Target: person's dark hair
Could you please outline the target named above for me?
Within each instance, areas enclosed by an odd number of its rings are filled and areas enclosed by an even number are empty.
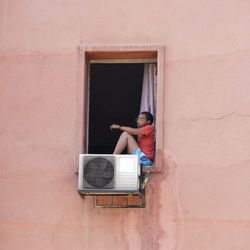
[[[154,117],[153,116],[150,112],[144,111],[139,114],[142,114],[146,116],[146,120],[151,122],[149,123],[152,124],[154,120]]]

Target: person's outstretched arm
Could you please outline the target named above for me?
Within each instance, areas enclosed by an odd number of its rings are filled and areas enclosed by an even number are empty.
[[[117,129],[123,131],[125,131],[132,135],[144,135],[144,130],[141,128],[134,128],[126,126],[124,126],[116,124],[113,124],[109,127],[112,129]]]

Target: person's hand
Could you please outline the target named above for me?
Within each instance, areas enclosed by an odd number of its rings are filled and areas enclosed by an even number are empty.
[[[116,124],[112,124],[110,127],[111,131],[113,129],[120,129],[120,125]]]

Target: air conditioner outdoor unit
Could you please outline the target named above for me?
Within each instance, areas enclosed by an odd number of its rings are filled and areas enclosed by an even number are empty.
[[[139,185],[140,167],[139,160],[137,155],[113,155],[105,154],[80,154],[79,161],[79,168],[78,191],[79,193],[89,195],[101,194],[122,193],[134,193],[139,192]]]

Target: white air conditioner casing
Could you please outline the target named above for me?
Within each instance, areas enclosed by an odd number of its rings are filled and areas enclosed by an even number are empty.
[[[103,154],[80,154],[79,159],[79,171],[78,188],[78,192],[82,194],[91,194],[128,193],[139,192],[139,185],[140,167],[139,160],[137,155],[125,155]]]

